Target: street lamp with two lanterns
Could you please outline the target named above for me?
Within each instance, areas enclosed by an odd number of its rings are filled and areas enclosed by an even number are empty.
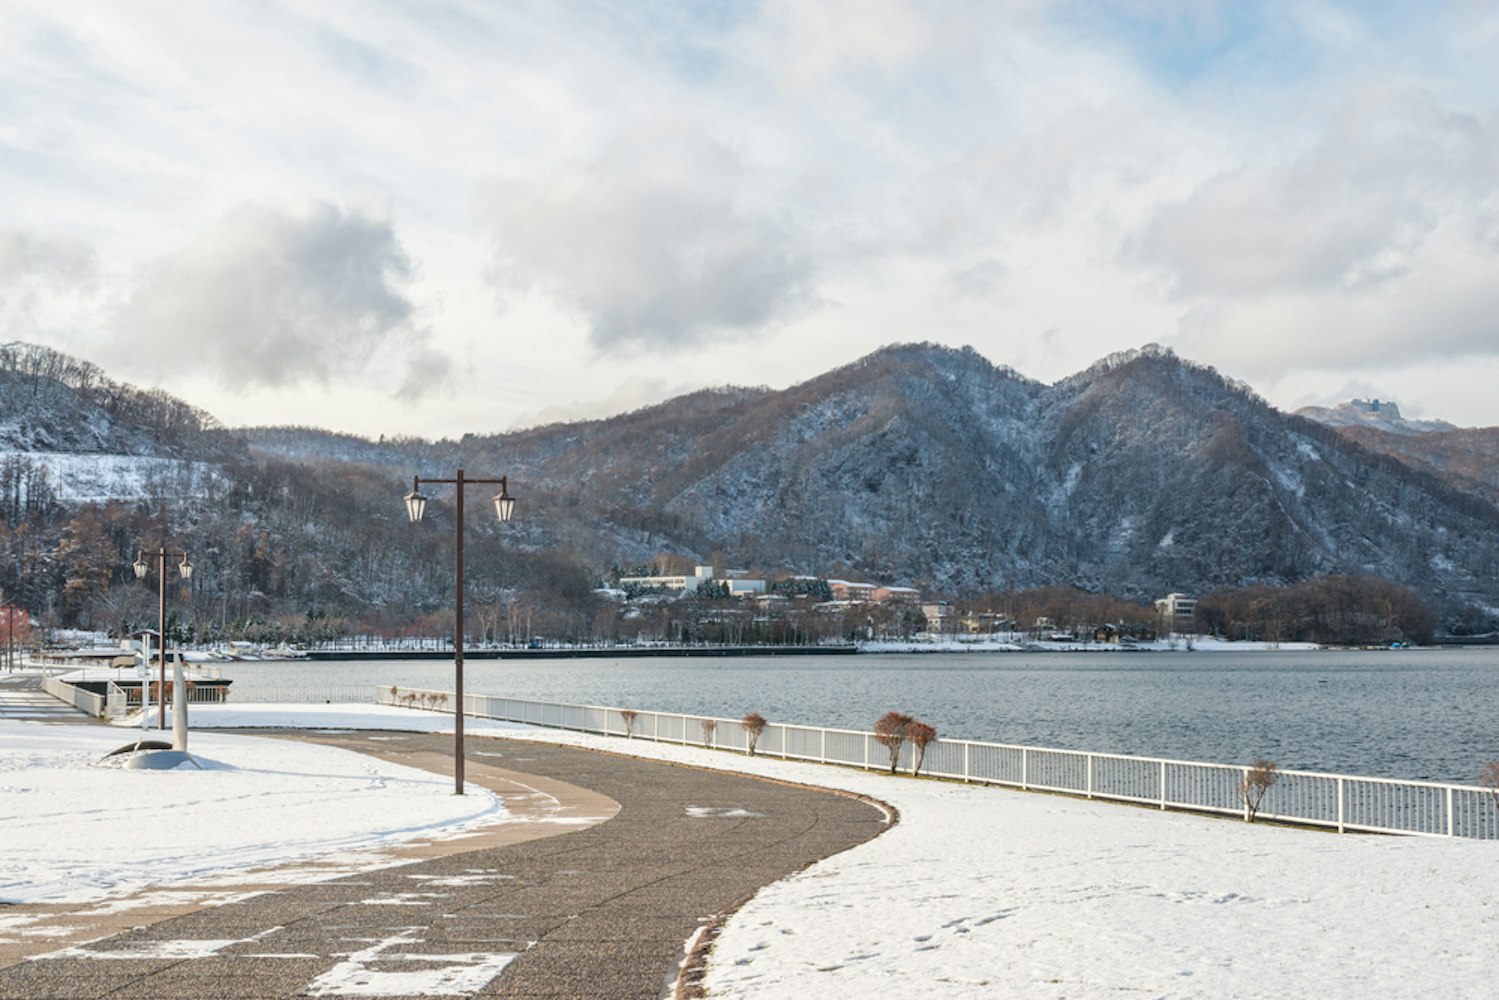
[[[158,729],[165,730],[165,693],[166,689],[165,622],[166,564],[168,559],[180,560],[177,564],[177,569],[182,581],[191,580],[194,568],[185,553],[170,552],[163,546],[154,552],[141,551],[132,566],[137,579],[144,579],[151,568],[148,556],[156,562],[159,580],[158,629],[159,692],[158,701]],[[183,692],[178,692],[177,698],[185,697]]]
[[[420,491],[421,484],[450,484],[456,486],[455,509],[455,614],[454,637],[455,695],[455,733],[454,766],[455,794],[464,794],[464,697],[463,674],[464,650],[464,514],[465,486],[469,484],[499,485],[500,491],[492,499],[496,517],[502,523],[510,521],[517,502],[508,493],[507,476],[496,479],[467,478],[460,467],[453,478],[433,479],[414,476],[412,492],[404,497],[409,520],[413,523],[422,521],[428,500]]]

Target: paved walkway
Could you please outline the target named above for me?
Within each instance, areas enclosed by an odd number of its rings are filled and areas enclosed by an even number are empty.
[[[74,707],[64,703],[42,690],[42,678],[37,674],[0,671],[0,719],[22,719],[32,721],[67,722],[93,722],[92,718]]]
[[[433,857],[310,885],[263,884],[242,893],[213,886],[176,902],[177,915],[119,910],[130,929],[68,947],[54,939],[48,952],[0,968],[0,997],[51,998],[140,997],[459,996],[657,998],[678,978],[686,946],[760,887],[879,834],[888,824],[884,809],[834,793],[541,743],[470,737],[469,779],[498,789],[521,821],[492,828],[499,841],[428,845]],[[451,736],[354,733],[306,737],[449,773]],[[88,914],[77,910],[49,915],[61,927]],[[574,810],[560,817],[547,800]]]

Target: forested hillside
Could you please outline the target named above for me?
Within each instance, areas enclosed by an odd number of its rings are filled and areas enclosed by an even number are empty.
[[[440,632],[452,603],[450,512],[440,491],[424,525],[407,524],[399,501],[412,476],[507,475],[521,507],[509,526],[473,515],[468,553],[473,621],[490,633],[524,616],[532,631],[579,636],[615,633],[620,610],[592,592],[612,568],[641,566],[663,552],[778,575],[837,576],[919,587],[928,595],[957,598],[1059,584],[1139,602],[1170,592],[1282,586],[1330,574],[1383,578],[1415,590],[1450,626],[1488,628],[1499,602],[1499,511],[1488,497],[1364,447],[1333,429],[1272,409],[1246,387],[1155,347],[1116,356],[1049,387],[974,354],[932,345],[898,345],[786,390],[723,388],[695,393],[615,418],[443,441],[373,441],[306,428],[226,430],[186,403],[112,382],[91,366],[39,348],[11,344],[0,353],[0,427],[7,452],[0,460],[0,588],[56,623],[109,627],[149,614],[154,598],[129,572],[136,550],[164,540],[191,553],[200,570],[175,606],[200,634],[246,634],[261,623],[297,621],[305,633],[346,628]],[[120,470],[125,459],[168,463],[97,478],[89,497],[67,489],[86,466]]]

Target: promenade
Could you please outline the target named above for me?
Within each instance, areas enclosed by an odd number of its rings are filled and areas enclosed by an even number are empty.
[[[514,819],[468,839],[413,847],[409,863],[313,884],[285,885],[263,876],[238,886],[172,886],[185,902],[158,901],[158,909],[59,908],[48,916],[59,930],[50,941],[0,955],[0,998],[381,996],[658,997],[678,978],[687,943],[761,887],[886,830],[886,811],[853,797],[758,779],[566,747],[513,740],[472,739],[469,780],[499,792]],[[428,734],[284,734],[324,742],[441,772],[450,767],[451,738]],[[544,817],[536,812],[539,800],[557,804]],[[218,905],[200,906],[209,893]]]

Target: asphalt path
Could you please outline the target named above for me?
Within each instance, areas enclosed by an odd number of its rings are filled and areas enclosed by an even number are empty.
[[[886,808],[848,796],[760,779],[542,743],[470,736],[468,780],[504,790],[518,819],[474,840],[432,845],[415,860],[313,884],[267,885],[156,919],[125,913],[131,928],[14,960],[0,970],[0,998],[216,998],[468,996],[642,998],[692,994],[695,969],[713,927],[761,887],[875,836],[893,820]],[[289,737],[314,739],[436,770],[450,767],[451,736],[348,733]],[[528,824],[527,803],[539,799],[572,804],[549,823]]]

